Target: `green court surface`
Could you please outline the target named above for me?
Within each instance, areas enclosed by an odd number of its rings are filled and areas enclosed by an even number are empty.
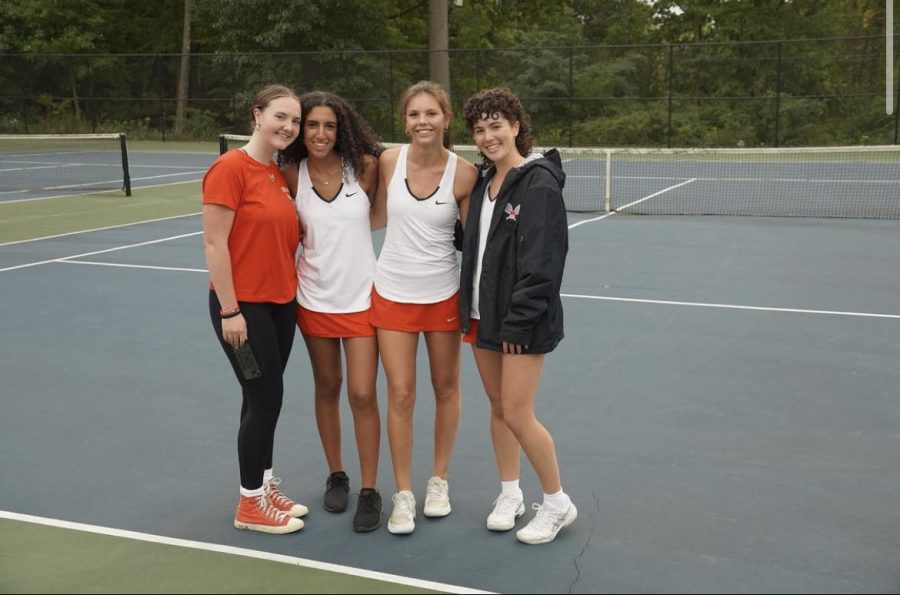
[[[205,544],[186,542],[182,545],[146,541],[150,536],[116,536],[0,518],[0,532],[3,536],[0,554],[0,592],[9,593],[435,593],[440,591],[305,566],[303,560],[281,556],[271,560],[250,556],[251,552],[228,547],[234,553],[201,549]]]
[[[200,188],[199,180],[151,187],[134,188],[132,197],[126,197],[119,191],[96,194],[79,195],[28,201],[0,203],[0,243],[17,241],[115,225],[121,225],[154,219],[199,213],[201,209]]]

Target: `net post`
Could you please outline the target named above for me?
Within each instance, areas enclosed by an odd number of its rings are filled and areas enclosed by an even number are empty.
[[[127,197],[132,196],[130,173],[127,150],[126,133],[120,133],[119,136],[123,173],[123,189]]]
[[[227,146],[228,144],[225,135],[219,135],[219,153],[220,155],[224,154],[227,150]]]
[[[612,188],[611,179],[611,174],[612,150],[606,150],[605,153],[606,157],[605,170],[605,212],[611,212],[612,201],[611,192]]]

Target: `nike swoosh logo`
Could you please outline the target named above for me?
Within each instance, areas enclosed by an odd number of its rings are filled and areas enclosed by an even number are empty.
[[[438,205],[448,204],[449,201],[435,201],[435,204]]]
[[[458,318],[456,317],[450,317],[445,320],[448,322],[452,322],[456,320]]]
[[[357,192],[359,191],[352,193],[346,193],[345,196],[350,197],[355,195],[359,193]]]

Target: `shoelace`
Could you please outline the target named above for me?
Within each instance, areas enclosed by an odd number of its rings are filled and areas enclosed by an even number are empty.
[[[537,511],[534,518],[530,524],[532,524],[543,529],[551,529],[557,525],[563,517],[564,513],[555,511],[533,502],[532,507],[533,510]]]
[[[273,502],[276,506],[281,507],[293,506],[294,502],[282,494],[277,486],[281,483],[281,478],[272,477],[267,484],[268,498],[270,502]]]
[[[502,493],[496,500],[495,503],[494,513],[501,515],[514,515],[518,510],[520,501],[513,497]]]
[[[444,492],[443,483],[437,480],[429,481],[426,488],[426,496],[432,498],[444,498]]]
[[[345,488],[349,488],[349,479],[350,478],[338,475],[333,476],[328,476],[326,490],[330,490],[337,486],[340,486]]]
[[[285,522],[288,517],[288,515],[274,507],[264,493],[256,498],[256,503],[261,513],[265,516],[277,522],[281,523]]]
[[[395,513],[411,516],[415,506],[414,501],[409,495],[398,493],[393,496],[392,500],[396,508]]]

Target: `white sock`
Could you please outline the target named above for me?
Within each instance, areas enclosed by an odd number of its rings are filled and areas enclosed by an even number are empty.
[[[544,500],[543,501],[544,505],[549,505],[553,508],[560,511],[567,511],[571,502],[570,497],[561,490],[554,494],[550,494],[544,493],[543,496]]]
[[[249,490],[241,486],[240,489],[240,495],[247,497],[258,497],[264,493],[264,487],[260,487],[256,489]]]
[[[523,494],[520,488],[519,479],[509,481],[501,481],[501,494],[515,498],[519,500],[523,500]]]
[[[271,467],[270,469],[266,469],[264,472],[263,483],[266,484],[274,477],[273,470]]]

